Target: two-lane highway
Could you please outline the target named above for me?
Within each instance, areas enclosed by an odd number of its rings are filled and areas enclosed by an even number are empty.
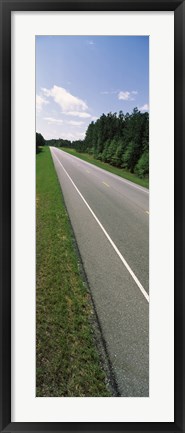
[[[149,396],[149,293],[149,195],[148,190],[79,159],[56,148],[51,148],[51,152],[63,194],[80,252],[104,338],[120,393],[123,396]]]

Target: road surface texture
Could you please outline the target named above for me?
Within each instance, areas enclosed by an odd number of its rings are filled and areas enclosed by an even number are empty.
[[[149,297],[148,293],[149,283],[149,191],[141,187],[55,148],[50,147],[54,164],[62,190],[65,202],[73,228],[83,264],[85,270],[108,353],[120,395],[126,397],[147,397],[149,393]]]

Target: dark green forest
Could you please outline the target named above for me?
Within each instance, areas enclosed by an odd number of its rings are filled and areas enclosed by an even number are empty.
[[[138,175],[140,178],[149,177],[149,115],[147,112],[141,113],[136,107],[131,114],[127,113],[124,115],[121,110],[119,114],[115,113],[102,114],[102,116],[94,122],[92,121],[89,125],[86,132],[84,140],[80,140],[71,142],[67,140],[60,139],[56,140],[46,140],[45,143],[50,146],[65,147],[72,148],[79,152],[87,153],[93,155],[96,159],[127,170]]]
[[[127,169],[131,172],[137,174],[141,177],[148,176],[149,172],[149,117],[148,113],[140,113],[136,107],[131,114],[127,113],[125,116],[121,110],[118,115],[114,113],[103,114],[96,122],[92,122],[88,127],[84,140],[82,141],[73,142],[73,146],[80,152],[86,152],[92,155],[97,159],[115,166]]]
[[[46,144],[46,141],[42,135],[42,134],[36,132],[36,153],[39,153],[40,152],[42,147]]]
[[[73,143],[75,142],[72,142],[66,139],[64,139],[58,138],[60,139],[55,139],[45,140],[46,144],[46,145],[51,146],[57,147],[61,147],[74,148],[74,144]]]

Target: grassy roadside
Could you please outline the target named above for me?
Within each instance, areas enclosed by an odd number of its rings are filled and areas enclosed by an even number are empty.
[[[110,396],[105,383],[106,378],[101,366],[90,323],[90,318],[92,314],[92,309],[87,291],[79,274],[77,257],[74,249],[70,224],[61,193],[61,191],[55,171],[49,149],[45,148],[36,157],[36,189],[37,211],[37,245],[36,249],[37,265],[36,327],[37,338],[36,369],[37,397],[50,396]]]
[[[120,168],[115,167],[107,163],[102,162],[94,158],[93,156],[86,153],[80,153],[75,150],[76,149],[64,148],[60,148],[64,151],[79,158],[83,160],[99,167],[110,172],[128,180],[144,187],[149,188],[149,179],[142,179],[137,176],[137,175],[130,173],[130,172]]]

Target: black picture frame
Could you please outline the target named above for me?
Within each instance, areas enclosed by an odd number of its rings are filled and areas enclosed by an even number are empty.
[[[95,1],[31,0],[18,1],[0,0],[0,24],[1,34],[0,57],[0,96],[0,173],[1,177],[0,188],[0,231],[1,235],[0,262],[0,306],[1,312],[0,333],[0,432],[40,432],[71,431],[99,432],[103,431],[144,432],[185,432],[185,400],[184,396],[185,390],[184,325],[185,321],[184,298],[185,267],[183,270],[185,226],[184,210],[185,176],[182,171],[185,166],[184,134],[185,130],[184,108],[185,100],[185,1],[173,0],[107,0]],[[175,391],[174,395],[175,407],[174,423],[131,423],[55,423],[11,422],[11,11],[66,11],[64,10],[79,11],[174,11],[175,23],[175,147],[175,162],[174,166],[175,180],[175,300],[174,308],[175,328]]]

